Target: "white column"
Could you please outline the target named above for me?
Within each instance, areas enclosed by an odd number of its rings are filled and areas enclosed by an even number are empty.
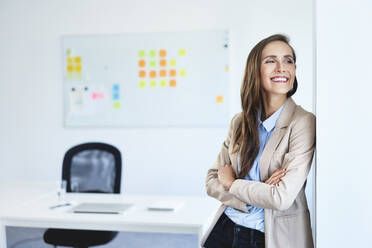
[[[7,248],[6,233],[5,225],[1,222],[0,223],[0,248]]]
[[[371,177],[372,173],[371,145],[372,139],[372,33],[371,25],[372,21],[372,1],[368,0],[316,0],[317,35],[316,39],[317,43],[317,101],[316,105],[317,113],[317,201],[317,248],[336,247],[340,248],[353,247],[371,247],[372,241],[372,195],[371,191],[372,185]]]

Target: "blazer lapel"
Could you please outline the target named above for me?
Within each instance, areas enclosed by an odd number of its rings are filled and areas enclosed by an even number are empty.
[[[283,137],[286,132],[286,128],[289,124],[296,107],[296,105],[290,96],[286,101],[285,105],[279,117],[275,127],[272,134],[267,143],[262,153],[260,161],[260,173],[261,181],[267,180],[268,176],[270,162],[273,154]]]

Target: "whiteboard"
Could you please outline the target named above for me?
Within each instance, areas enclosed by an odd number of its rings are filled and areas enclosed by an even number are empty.
[[[228,76],[229,72],[228,55],[228,31],[197,31],[127,34],[103,35],[70,35],[62,37],[63,66],[64,116],[64,122],[66,127],[103,127],[107,126],[128,127],[197,126],[226,126],[229,120],[228,111]]]

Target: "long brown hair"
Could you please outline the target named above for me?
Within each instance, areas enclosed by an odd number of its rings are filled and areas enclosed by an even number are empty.
[[[294,49],[289,44],[289,38],[284,35],[276,34],[261,40],[251,51],[248,56],[246,64],[245,73],[241,88],[241,106],[242,104],[241,122],[238,127],[233,140],[233,150],[240,153],[241,167],[238,177],[243,179],[250,170],[259,151],[260,144],[258,130],[258,120],[257,118],[260,110],[263,117],[266,115],[263,99],[263,89],[261,86],[261,77],[260,75],[261,59],[262,52],[266,45],[274,41],[281,41],[289,45],[292,51],[295,63],[296,61],[296,57]],[[295,78],[293,88],[287,93],[287,97],[291,96],[296,92],[298,83],[296,77]]]

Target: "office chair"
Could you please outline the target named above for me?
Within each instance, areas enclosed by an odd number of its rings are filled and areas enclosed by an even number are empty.
[[[67,184],[66,192],[92,193],[120,193],[121,173],[121,155],[119,150],[113,146],[102,143],[84,143],[70,148],[66,153],[63,160],[62,175],[62,180],[66,180]],[[64,229],[47,229],[43,237],[46,243],[56,246],[64,246],[84,248],[91,246],[102,245],[107,243],[116,237],[118,232],[112,231],[74,230]]]

